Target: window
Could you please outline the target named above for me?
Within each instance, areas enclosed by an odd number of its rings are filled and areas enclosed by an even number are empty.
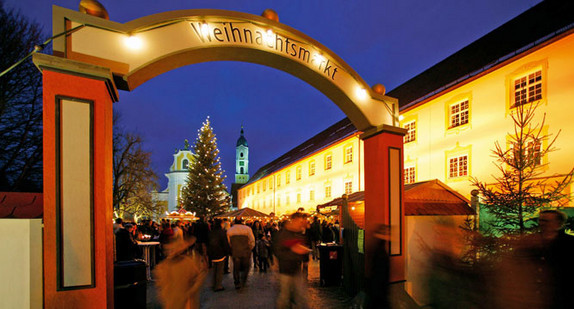
[[[240,169],[240,174],[244,174],[244,169],[242,166]]]
[[[315,175],[315,161],[313,160],[309,162],[309,176],[311,176]]]
[[[281,185],[281,176],[282,175],[278,174],[276,179],[277,185],[277,187],[280,187]]]
[[[240,161],[239,164],[239,166],[244,166],[245,161],[244,163],[244,161]]]
[[[325,189],[325,198],[331,198],[331,186],[329,185],[330,186],[326,186]]]
[[[278,197],[276,203],[277,207],[280,207],[281,203],[279,202],[281,201],[280,197]]]
[[[290,203],[290,198],[288,194],[286,197],[286,205],[289,205]]]
[[[353,147],[351,146],[345,148],[344,156],[345,160],[344,163],[348,163],[352,162],[353,158]]]
[[[415,182],[416,181],[415,172],[415,167],[408,167],[404,169],[404,183],[406,184],[410,184]]]
[[[468,174],[468,158],[467,154],[462,156],[451,158],[449,160],[449,178],[454,178],[458,177],[467,176]]]
[[[260,185],[258,182],[257,187],[257,192],[259,195],[260,191]]]
[[[290,182],[290,171],[286,171],[285,176],[285,184],[289,184]]]
[[[532,160],[534,162],[534,166],[537,166],[541,164],[541,142],[538,140],[526,141],[523,151],[524,151],[524,157],[525,163],[518,163],[518,165],[530,165]],[[517,148],[514,152],[514,157],[519,156],[519,151]],[[515,143],[514,148],[518,147]]]
[[[314,190],[310,190],[309,193],[309,199],[310,201],[314,201],[315,199],[315,192]]]
[[[297,193],[297,202],[296,200],[297,204],[299,204],[301,203],[301,193]]]
[[[244,155],[243,152],[241,152],[240,155],[241,159]]]
[[[182,163],[182,169],[188,169],[188,167],[189,161],[186,159],[184,159]]]
[[[268,182],[269,184],[269,190],[272,190],[273,186],[272,178],[271,180],[270,178]]]
[[[332,155],[330,154],[329,154],[325,155],[324,169],[327,170],[331,169],[332,167]]]
[[[301,166],[297,166],[296,169],[296,180],[301,180],[302,174],[302,170]]]
[[[346,182],[345,185],[345,194],[349,195],[353,192],[352,189],[352,182]]]
[[[263,192],[265,192],[267,188],[267,180],[263,180],[262,188]]]
[[[404,127],[407,131],[406,135],[404,137],[404,143],[406,143],[411,142],[416,140],[416,121],[412,121],[410,122],[405,124]]]
[[[452,128],[466,124],[469,122],[469,102],[470,101],[467,100],[454,104],[450,106],[450,128]]]
[[[542,72],[543,71],[539,70],[535,72],[519,78],[514,81],[514,106],[516,106],[532,102],[538,100],[542,99]]]

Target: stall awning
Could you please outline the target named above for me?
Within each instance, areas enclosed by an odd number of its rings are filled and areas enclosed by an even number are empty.
[[[233,217],[250,218],[259,218],[270,217],[269,215],[247,207],[233,211],[215,216],[217,218],[229,218]]]
[[[469,200],[445,184],[436,179],[432,180],[405,185],[404,198],[405,216],[443,215],[475,215],[474,211],[469,205]],[[360,202],[364,201],[364,191],[352,193],[348,198],[348,202]],[[331,206],[341,206],[344,198],[340,197],[328,202],[317,206],[318,209]]]

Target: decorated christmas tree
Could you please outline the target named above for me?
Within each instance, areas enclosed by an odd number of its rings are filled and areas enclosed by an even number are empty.
[[[208,117],[199,131],[195,144],[193,148],[195,159],[188,165],[189,171],[185,186],[182,191],[181,203],[185,209],[196,213],[197,216],[213,216],[228,211],[229,205],[229,197],[226,186],[223,183],[225,177],[222,170],[215,135],[210,125],[210,121]]]

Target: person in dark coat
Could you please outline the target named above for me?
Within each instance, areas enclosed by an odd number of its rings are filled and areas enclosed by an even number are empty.
[[[116,238],[116,261],[127,261],[142,257],[136,240],[133,238],[132,233],[134,226],[131,224],[125,224],[124,228],[120,228],[115,234]]]
[[[219,219],[215,219],[213,226],[213,228],[209,234],[207,250],[209,258],[212,264],[213,272],[213,289],[215,292],[224,290],[222,284],[225,262],[231,251],[223,221]]]

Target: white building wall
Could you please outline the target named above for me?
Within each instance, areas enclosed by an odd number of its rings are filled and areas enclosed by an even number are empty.
[[[0,219],[0,308],[7,309],[16,309],[39,308],[43,308],[43,302],[42,233],[42,219]]]

